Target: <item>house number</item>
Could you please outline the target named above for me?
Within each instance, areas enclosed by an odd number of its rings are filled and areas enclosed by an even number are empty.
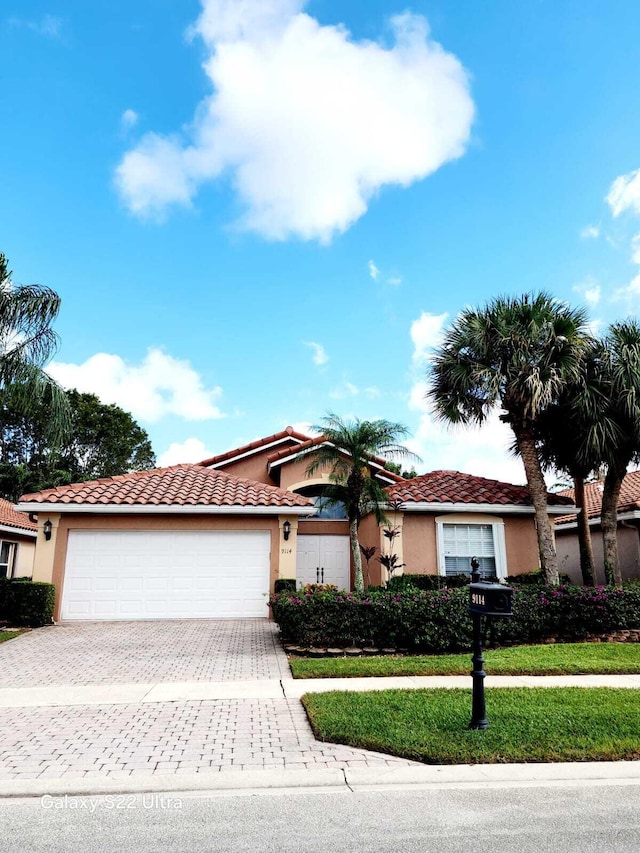
[[[281,554],[291,554],[292,552],[292,548],[281,548]]]
[[[485,606],[485,598],[484,594],[477,593],[473,593],[471,597],[472,604],[476,605]]]

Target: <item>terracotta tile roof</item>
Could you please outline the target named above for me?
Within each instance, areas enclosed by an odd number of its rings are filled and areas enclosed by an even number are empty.
[[[244,478],[234,477],[219,471],[191,464],[183,464],[170,467],[132,473],[99,480],[60,487],[22,496],[20,502],[37,504],[42,503],[115,505],[185,505],[263,507],[298,507],[313,506],[313,500],[285,490]]]
[[[628,472],[624,478],[618,503],[618,513],[640,509],[640,471]],[[597,518],[601,515],[602,493],[602,482],[593,482],[585,485],[585,506],[589,518]],[[576,521],[576,515],[560,516],[556,520],[557,524]],[[567,489],[557,493],[575,500],[574,489]]]
[[[309,436],[296,432],[292,426],[287,426],[283,431],[264,437],[237,448],[225,452],[204,460],[197,464],[207,467],[230,461],[235,458],[259,449],[275,442],[290,438],[295,445],[309,440]]]
[[[14,510],[12,503],[10,501],[0,498],[0,525],[8,526],[35,532],[37,531],[37,524],[31,522],[26,513]]]
[[[313,438],[308,438],[305,442],[294,447],[289,447],[276,451],[267,457],[268,465],[272,465],[287,457],[307,452],[315,446],[323,444],[326,440],[323,436],[318,436]],[[400,482],[405,482],[403,477],[390,471],[385,468],[384,475],[393,480]],[[386,461],[383,457],[372,456],[371,461],[384,469]]]
[[[388,487],[387,491],[393,499],[400,500],[404,505],[414,502],[437,503],[451,503],[517,505],[530,506],[532,502],[528,486],[519,486],[455,471],[439,470]],[[549,504],[573,503],[567,498],[548,493]]]

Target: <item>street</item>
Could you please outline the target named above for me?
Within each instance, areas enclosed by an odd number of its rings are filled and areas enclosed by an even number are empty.
[[[595,782],[578,785],[565,783],[534,786],[431,787],[427,789],[359,791],[339,790],[299,793],[285,791],[235,794],[198,793],[182,794],[113,795],[98,797],[51,797],[0,801],[0,824],[3,828],[2,847],[12,853],[63,853],[113,851],[144,853],[161,850],[196,851],[307,853],[354,851],[361,853],[429,853],[461,853],[471,851],[498,853],[636,853],[640,848],[640,801],[638,784]]]

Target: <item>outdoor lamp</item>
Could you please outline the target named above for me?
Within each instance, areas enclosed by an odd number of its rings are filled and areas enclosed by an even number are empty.
[[[47,541],[51,539],[52,531],[52,523],[48,518],[44,523],[43,528],[44,536]]]
[[[283,523],[283,533],[284,539],[286,542],[289,538],[291,530],[291,524],[288,520]]]

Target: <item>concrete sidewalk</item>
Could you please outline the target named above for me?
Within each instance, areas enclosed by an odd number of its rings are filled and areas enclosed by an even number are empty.
[[[242,681],[199,681],[85,685],[54,685],[0,689],[0,708],[91,705],[226,700],[298,699],[307,692],[350,691],[354,692],[398,689],[471,688],[470,676],[410,676],[394,677],[304,679],[285,678]],[[640,675],[502,676],[488,675],[485,680],[486,688],[530,687],[600,687],[640,689]]]

